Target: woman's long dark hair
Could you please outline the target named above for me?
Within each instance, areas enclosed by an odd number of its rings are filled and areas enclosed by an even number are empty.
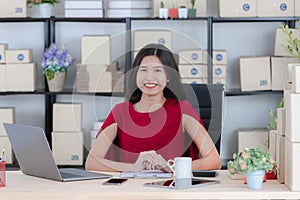
[[[165,69],[168,81],[166,86],[163,92],[165,98],[169,98],[176,99],[180,101],[186,99],[186,94],[181,83],[181,79],[179,73],[178,66],[172,53],[168,48],[160,44],[154,44],[150,43],[143,47],[137,54],[132,67],[130,71],[128,87],[126,96],[126,100],[132,103],[132,104],[136,103],[140,101],[142,95],[142,91],[138,87],[136,83],[136,79],[138,68],[140,64],[144,57],[149,56],[156,55],[165,67]]]

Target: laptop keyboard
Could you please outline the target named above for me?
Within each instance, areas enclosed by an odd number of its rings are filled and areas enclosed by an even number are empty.
[[[63,179],[64,178],[76,178],[85,177],[77,174],[75,174],[65,172],[60,172],[60,173]]]

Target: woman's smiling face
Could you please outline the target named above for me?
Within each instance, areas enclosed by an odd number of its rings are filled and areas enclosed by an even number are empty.
[[[138,68],[137,76],[136,81],[138,88],[142,91],[143,95],[156,95],[163,92],[167,82],[167,77],[164,65],[161,62],[157,56],[153,55],[151,56],[147,56],[143,58]]]

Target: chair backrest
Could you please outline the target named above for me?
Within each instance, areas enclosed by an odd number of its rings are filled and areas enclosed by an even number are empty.
[[[221,136],[223,125],[223,114],[224,92],[224,84],[190,84],[192,85],[185,84],[184,86],[187,93],[187,98],[200,115],[209,134],[212,139],[213,140],[218,151],[220,154],[221,140]]]

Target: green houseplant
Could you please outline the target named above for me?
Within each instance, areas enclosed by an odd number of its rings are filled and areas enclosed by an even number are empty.
[[[27,2],[29,6],[31,9],[31,17],[43,18],[47,18],[51,17],[52,13],[52,10],[55,5],[61,1],[59,0],[27,0]]]
[[[43,69],[43,72],[46,76],[48,82],[49,90],[52,91],[61,91],[63,88],[63,84],[69,67],[73,66],[76,60],[72,58],[72,57],[68,52],[65,46],[62,46],[60,49],[55,43],[51,43],[51,45],[44,52],[41,65]]]
[[[60,0],[28,0],[27,3],[32,6],[34,5],[45,4],[51,4],[53,6],[60,2]]]
[[[276,170],[274,166],[276,165],[275,161],[270,158],[270,154],[268,150],[265,152],[258,148],[245,148],[242,152],[236,153],[233,154],[233,161],[228,162],[228,169],[231,175],[239,173],[240,174],[245,174],[246,176],[247,181],[247,185],[249,189],[260,189],[262,186],[263,179],[264,177],[265,171],[269,171]],[[251,183],[255,183],[254,185]]]
[[[196,11],[195,4],[196,0],[191,0],[191,3],[192,7],[188,9],[188,18],[192,18],[196,17]]]
[[[169,14],[168,9],[167,7],[166,9],[163,1],[160,2],[159,14],[159,18],[163,18],[167,19]]]
[[[283,30],[283,31],[287,36],[286,43],[285,41],[282,45],[284,48],[289,54],[300,62],[300,34],[299,32],[298,37],[293,34],[293,30],[291,30],[287,24],[286,24],[282,26]],[[297,30],[295,30],[300,32],[300,29]],[[298,22],[300,25],[300,20]]]

